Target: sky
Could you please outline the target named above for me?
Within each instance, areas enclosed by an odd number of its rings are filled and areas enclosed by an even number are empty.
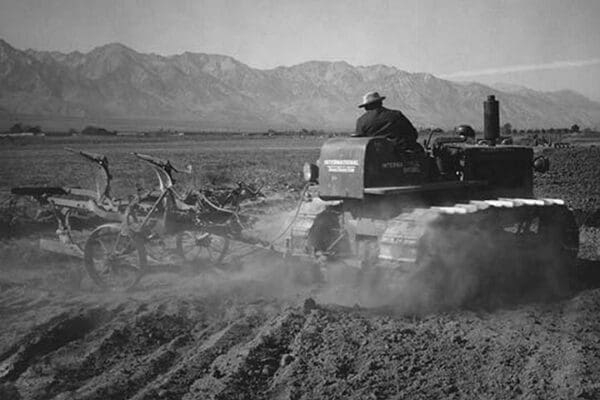
[[[138,51],[169,55],[188,51],[229,55],[255,68],[271,68],[281,65],[292,65],[310,60],[345,61],[353,65],[386,64],[411,72],[427,72],[446,79],[523,85],[538,90],[573,89],[600,102],[600,0],[292,0],[0,0],[0,37],[19,49],[54,50],[68,52],[77,50],[84,52],[111,42],[120,42]]]

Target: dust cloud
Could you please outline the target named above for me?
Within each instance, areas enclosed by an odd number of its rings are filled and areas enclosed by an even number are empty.
[[[430,224],[419,246],[421,254],[417,264],[395,265],[364,270],[339,260],[330,260],[322,264],[289,260],[283,261],[276,255],[255,254],[245,265],[245,270],[263,272],[247,272],[246,279],[269,282],[268,294],[298,298],[310,296],[323,303],[386,309],[399,314],[423,314],[460,307],[489,309],[531,301],[551,301],[562,298],[570,293],[569,268],[575,268],[575,258],[565,259],[554,236],[560,231],[552,231],[545,241],[531,238],[538,233],[533,231],[529,236],[515,236],[516,223],[490,226],[467,225],[450,217],[441,223]],[[261,222],[263,237],[272,237],[289,224],[293,211],[272,214]]]
[[[185,271],[157,276],[149,274],[142,279],[140,292],[148,289],[187,290],[208,293],[222,292],[235,297],[237,292],[252,298],[275,298],[298,303],[310,297],[321,303],[384,309],[399,314],[423,314],[460,307],[489,309],[534,300],[550,300],[563,297],[569,293],[569,279],[561,265],[561,256],[553,244],[555,239],[529,248],[502,229],[483,229],[463,223],[431,224],[419,245],[421,256],[416,264],[394,264],[365,269],[335,259],[320,263],[314,261],[283,257],[291,223],[296,215],[296,204],[291,203],[289,196],[273,197],[245,212],[250,215],[254,212],[254,222],[245,235],[250,244],[234,240],[222,267],[203,270],[198,277]],[[83,278],[84,291],[98,291],[82,275],[81,265],[64,257],[50,256],[40,251],[35,239],[23,238],[4,243],[2,249],[4,269],[28,271],[20,266],[46,264],[57,272],[45,274],[43,278],[66,282],[69,289],[76,290]]]

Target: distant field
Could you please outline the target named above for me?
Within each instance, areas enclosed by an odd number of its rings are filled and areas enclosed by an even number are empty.
[[[135,192],[136,187],[149,188],[154,187],[157,181],[149,167],[130,154],[134,151],[169,159],[176,165],[192,164],[194,174],[180,176],[179,184],[184,187],[212,184],[219,185],[233,183],[239,180],[264,186],[267,191],[282,191],[299,190],[303,185],[301,172],[303,163],[316,161],[323,138],[274,137],[210,136],[202,137],[138,138],[134,137],[81,137],[0,139],[0,193],[6,194],[11,187],[32,185],[93,187],[96,168],[83,158],[63,150],[66,146],[108,155],[113,176],[113,190],[117,196],[126,196]],[[551,165],[550,172],[543,174],[535,174],[536,195],[542,197],[556,197],[565,199],[573,207],[591,213],[600,208],[600,146],[591,137],[587,143],[576,143],[572,149],[555,149],[547,147],[536,147],[536,153],[542,153],[549,157]]]
[[[111,171],[114,177],[113,184],[117,196],[132,193],[138,185],[146,188],[154,186],[156,182],[150,168],[128,153],[135,151],[169,159],[176,165],[192,164],[194,171],[192,176],[182,175],[181,185],[199,185],[204,183],[225,184],[240,180],[266,186],[270,191],[302,187],[301,169],[304,162],[317,160],[322,139],[312,138],[199,138],[174,137],[164,138],[70,138],[23,138],[0,141],[0,191],[6,193],[10,187],[32,185],[78,185],[84,187],[92,187],[94,170],[89,162],[78,156],[63,150],[67,147],[105,154],[109,159]]]
[[[166,120],[162,118],[151,119],[151,118],[134,119],[130,118],[97,118],[77,117],[29,115],[18,114],[4,115],[0,114],[0,130],[5,130],[16,123],[22,123],[30,125],[40,125],[46,131],[62,131],[66,132],[70,129],[75,129],[80,130],[89,125],[100,126],[111,130],[126,131],[142,131],[147,130],[170,129],[188,131],[224,131],[225,129],[204,124],[196,121]]]

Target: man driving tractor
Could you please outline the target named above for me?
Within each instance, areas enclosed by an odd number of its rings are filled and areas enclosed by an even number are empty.
[[[398,110],[393,110],[385,108],[382,104],[386,96],[380,96],[378,92],[369,92],[363,96],[363,102],[357,107],[365,109],[365,113],[358,118],[356,125],[356,132],[351,136],[358,137],[387,136],[402,147],[411,148],[415,146],[417,138],[417,131],[409,120]]]

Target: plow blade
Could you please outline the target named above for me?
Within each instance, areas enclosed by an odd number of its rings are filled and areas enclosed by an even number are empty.
[[[70,243],[64,243],[58,240],[44,239],[40,239],[40,248],[43,250],[54,253],[75,257],[83,259],[83,251],[77,245]]]

